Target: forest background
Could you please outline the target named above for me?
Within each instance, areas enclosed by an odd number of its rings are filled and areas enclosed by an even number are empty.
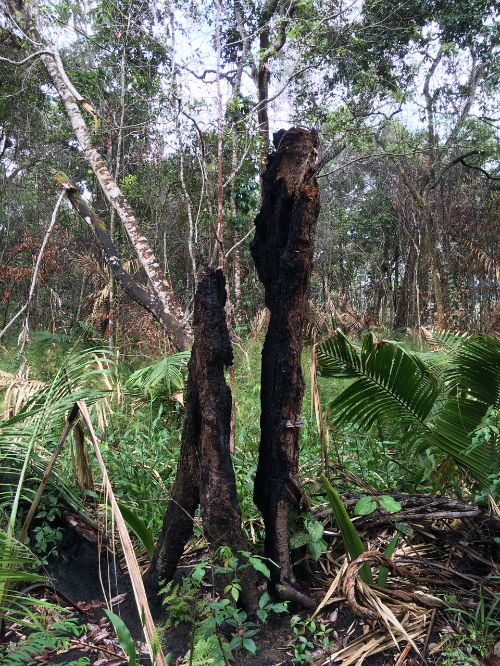
[[[338,327],[354,339],[369,331],[398,340],[412,350],[454,350],[454,342],[431,331],[500,335],[498,20],[495,2],[415,2],[245,1],[207,3],[119,1],[26,3],[9,0],[1,3],[0,34],[0,336],[2,369],[24,382],[50,382],[71,353],[102,347],[110,350],[107,386],[121,396],[98,426],[105,460],[115,492],[137,511],[154,537],[160,530],[163,500],[174,478],[181,428],[186,355],[168,356],[189,348],[195,289],[206,265],[223,267],[228,286],[228,317],[236,361],[231,383],[235,400],[234,462],[245,534],[260,537],[262,527],[251,498],[259,436],[259,351],[267,324],[263,291],[249,250],[261,201],[261,177],[274,134],[291,126],[312,128],[320,135],[316,171],[321,197],[305,335],[313,343]],[[407,448],[408,461],[400,459],[401,424],[389,421],[360,433],[349,427],[331,430],[330,455],[337,469],[348,469],[346,487],[357,477],[375,492],[447,493],[481,501],[498,487],[498,473],[480,490],[438,451]],[[320,424],[343,383],[319,378],[322,409],[316,403],[315,356],[310,364],[308,347],[302,358],[307,380],[301,446],[308,482],[326,468]],[[60,533],[41,521],[37,554],[45,559],[57,550]],[[498,404],[483,427],[497,428]],[[325,543],[308,543],[314,556],[324,551]]]

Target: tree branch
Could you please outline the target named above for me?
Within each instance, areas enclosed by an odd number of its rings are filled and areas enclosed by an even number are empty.
[[[75,211],[83,218],[92,229],[101,247],[106,262],[116,280],[133,300],[149,312],[162,326],[176,348],[185,349],[189,346],[190,340],[186,331],[165,310],[156,295],[150,294],[141,286],[133,280],[129,273],[125,270],[120,260],[114,243],[107,231],[105,223],[101,220],[89,204],[85,201],[76,185],[63,172],[55,172],[54,179],[58,186],[63,190]]]

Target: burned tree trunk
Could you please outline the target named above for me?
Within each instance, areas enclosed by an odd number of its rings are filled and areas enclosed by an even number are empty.
[[[233,361],[232,349],[227,327],[224,307],[226,299],[225,280],[221,270],[212,270],[199,282],[195,298],[193,322],[194,342],[188,369],[187,398],[179,464],[169,503],[164,518],[162,530],[147,577],[149,588],[154,589],[160,580],[171,580],[186,544],[192,533],[194,513],[200,504],[204,532],[213,552],[221,545],[228,545],[235,555],[248,548],[241,529],[241,518],[237,499],[235,479],[230,450],[231,393],[225,381],[224,371]],[[257,607],[257,593],[253,571],[245,567],[239,574],[242,587],[242,603],[249,611]]]
[[[272,568],[272,585],[281,596],[308,604],[311,600],[293,587],[295,581],[288,547],[288,525],[290,508],[301,506],[303,493],[298,482],[299,430],[303,423],[300,416],[304,387],[301,369],[302,329],[307,306],[313,254],[315,224],[319,210],[319,195],[314,173],[317,150],[317,133],[293,128],[275,135],[276,151],[269,156],[267,168],[263,178],[263,204],[255,221],[256,231],[251,250],[259,276],[265,287],[265,303],[270,311],[270,321],[262,354],[261,395],[261,435],[258,465],[254,489],[254,499],[264,518],[266,532],[265,555],[278,565]]]

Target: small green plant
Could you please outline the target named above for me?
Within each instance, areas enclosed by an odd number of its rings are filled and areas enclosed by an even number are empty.
[[[333,629],[328,627],[322,623],[318,623],[312,618],[307,618],[303,620],[298,616],[291,617],[291,627],[294,638],[293,651],[294,662],[298,664],[310,664],[314,663],[313,653],[315,649],[320,649],[327,654],[332,644],[331,637]]]
[[[160,589],[163,605],[167,613],[167,619],[164,627],[168,628],[186,622],[194,624],[207,616],[208,612],[205,600],[201,599],[199,595],[200,585],[201,580],[196,580],[193,575],[184,577],[178,584],[171,581],[162,585]]]
[[[443,666],[480,666],[497,640],[500,630],[500,598],[496,598],[490,605],[486,604],[484,597],[481,592],[478,603],[474,611],[460,607],[455,597],[448,597],[449,615],[456,625],[458,630],[454,634],[448,646],[443,653]],[[500,577],[491,577],[497,581]]]
[[[304,529],[293,534],[290,540],[290,548],[295,549],[307,545],[309,551],[314,560],[317,561],[320,559],[322,553],[326,551],[327,545],[323,538],[324,529],[322,523],[314,519],[310,514],[306,514],[303,518]]]
[[[50,556],[57,554],[63,535],[63,529],[57,524],[61,516],[61,511],[58,505],[59,499],[59,494],[47,491],[42,497],[36,514],[35,523],[32,532],[31,546],[34,553],[39,557],[42,564],[46,565]],[[24,521],[25,515],[25,511],[20,511],[18,522]]]
[[[12,646],[7,646],[4,648],[0,648],[0,661],[3,666],[20,666],[35,662],[35,658],[43,655],[48,652],[69,649],[71,636],[78,637],[85,633],[87,627],[79,624],[77,619],[70,618],[51,623],[45,628],[38,628],[31,632],[19,642]],[[79,660],[79,666],[86,666],[91,662],[87,659]]]

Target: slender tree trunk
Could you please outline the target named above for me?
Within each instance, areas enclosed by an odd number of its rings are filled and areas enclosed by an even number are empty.
[[[56,182],[65,192],[74,209],[91,227],[103,251],[104,257],[116,281],[120,283],[123,288],[130,297],[154,316],[157,321],[162,325],[175,347],[179,349],[186,349],[189,343],[189,337],[185,329],[164,309],[163,305],[157,298],[155,293],[150,294],[143,287],[136,283],[130,275],[124,268],[118,256],[117,251],[104,223],[90,206],[83,198],[79,190],[65,174],[57,171],[54,177]]]
[[[40,57],[51,80],[63,103],[67,115],[82,151],[93,171],[107,199],[118,215],[125,229],[157,297],[168,315],[178,323],[183,321],[183,311],[177,302],[169,285],[131,207],[101,155],[92,144],[86,122],[80,108],[80,104],[95,115],[93,108],[76,90],[67,76],[58,51],[55,47],[47,44],[38,29],[36,21],[28,5],[16,0],[4,0],[12,16],[19,20],[32,40],[46,49]],[[185,341],[179,349],[185,349],[190,346],[191,338],[190,333],[186,332]]]
[[[399,291],[395,310],[394,323],[394,328],[397,329],[405,327],[409,325],[409,311],[411,281],[414,274],[414,269],[417,256],[416,249],[413,244],[410,247],[407,259],[405,263],[405,269],[402,282]]]
[[[435,321],[437,328],[442,329],[446,326],[446,313],[443,290],[443,284],[442,272],[437,249],[435,246],[430,221],[425,227],[424,238],[425,247],[429,258],[434,295],[436,310],[435,308],[436,319]]]
[[[265,553],[276,565],[272,567],[272,585],[283,598],[295,599],[310,604],[311,600],[292,588],[295,582],[288,546],[289,509],[301,507],[304,499],[298,480],[299,430],[303,424],[300,414],[304,390],[304,383],[301,369],[302,329],[307,306],[313,253],[315,224],[319,211],[319,193],[314,174],[318,141],[316,132],[293,128],[280,137],[279,147],[268,159],[268,166],[263,178],[263,201],[261,210],[255,221],[256,231],[251,250],[259,276],[265,287],[265,303],[270,311],[270,320],[262,354],[261,395],[261,436],[258,465],[254,489],[254,499],[263,516],[266,530]]]
[[[231,394],[225,380],[224,370],[233,360],[224,307],[226,300],[225,280],[221,270],[211,270],[199,282],[195,298],[193,324],[194,342],[188,369],[187,397],[179,463],[175,480],[163,522],[163,526],[150,567],[146,575],[148,586],[153,592],[161,580],[171,580],[188,539],[192,534],[194,513],[200,504],[204,532],[213,553],[221,545],[229,545],[234,554],[248,549],[241,528],[241,519],[237,498],[235,478],[229,449],[231,404]],[[242,603],[249,610],[256,608],[257,594],[253,571],[248,567],[238,573],[242,584]]]

